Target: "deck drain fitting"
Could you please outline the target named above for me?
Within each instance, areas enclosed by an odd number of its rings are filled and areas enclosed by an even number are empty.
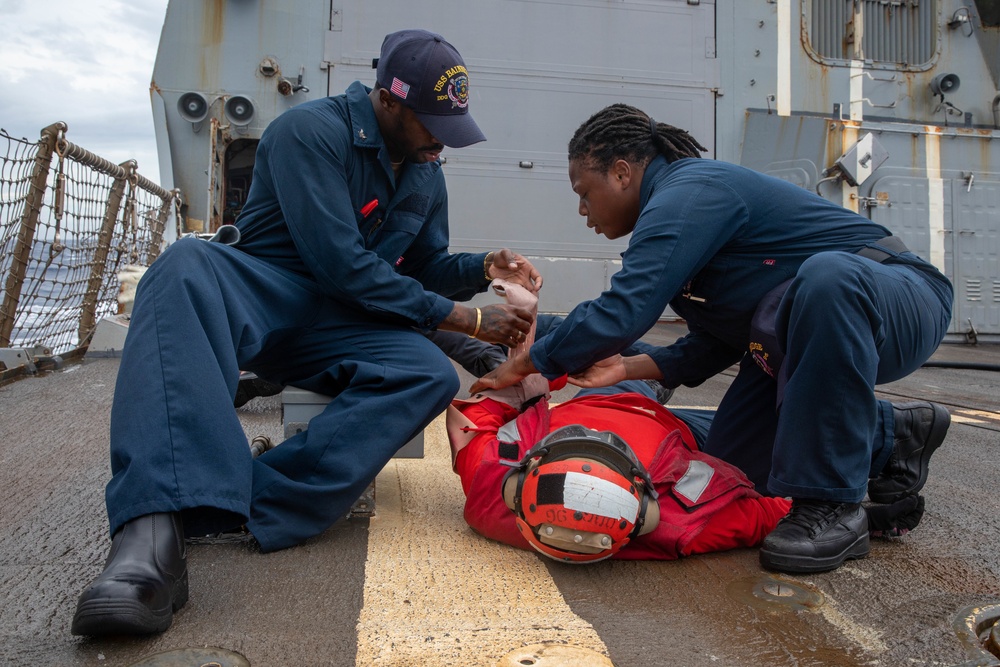
[[[1000,667],[1000,605],[989,605],[987,606],[972,606],[962,609],[955,618],[953,626],[959,639],[963,644],[970,656],[977,660],[976,664],[982,667]]]
[[[818,592],[800,584],[770,577],[766,577],[755,583],[751,593],[758,599],[808,608],[819,607],[823,602],[823,596]]]
[[[768,575],[763,575],[742,579],[732,582],[727,588],[727,593],[733,598],[750,605],[761,608],[769,607],[773,608],[782,606],[797,610],[817,608],[823,604],[825,600],[822,593],[803,583],[790,581]]]

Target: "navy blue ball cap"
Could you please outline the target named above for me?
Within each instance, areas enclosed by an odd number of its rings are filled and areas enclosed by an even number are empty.
[[[387,89],[413,111],[427,130],[446,146],[457,148],[480,142],[486,139],[469,112],[469,74],[458,51],[440,35],[423,30],[405,30],[389,34],[385,37],[377,64],[377,85]]]

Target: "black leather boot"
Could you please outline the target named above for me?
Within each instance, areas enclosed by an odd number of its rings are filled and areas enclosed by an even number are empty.
[[[920,491],[926,482],[930,457],[943,442],[950,424],[950,415],[944,406],[928,402],[918,401],[893,405],[894,421],[894,449],[880,475],[868,482],[868,494],[871,501],[882,504],[889,504]]]
[[[650,387],[653,391],[655,393],[656,399],[661,405],[666,405],[671,398],[675,390],[674,389],[665,387],[659,380],[651,379],[641,380]]]
[[[237,391],[234,400],[234,407],[238,408],[241,407],[254,398],[272,396],[281,393],[283,386],[263,380],[253,373],[247,372],[243,372],[240,376],[238,383]]]
[[[72,634],[77,635],[136,635],[163,632],[171,625],[173,613],[186,603],[188,596],[188,579],[183,529],[179,515],[175,513],[156,513],[139,517],[124,524],[114,536],[103,573],[81,594],[72,624]]]
[[[860,503],[839,503],[827,501],[794,499],[789,512],[763,542],[759,555],[761,564],[764,568],[781,572],[799,573],[818,572],[835,569],[848,558],[864,558],[869,552],[869,534],[867,514]]]

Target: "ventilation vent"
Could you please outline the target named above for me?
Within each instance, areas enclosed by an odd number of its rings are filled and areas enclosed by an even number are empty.
[[[820,58],[839,60],[864,60],[879,63],[887,63],[916,68],[930,62],[934,55],[936,42],[936,0],[811,0],[810,43]],[[860,45],[856,43],[858,34],[861,38]]]
[[[978,279],[966,279],[966,300],[978,302],[982,300],[982,282]]]

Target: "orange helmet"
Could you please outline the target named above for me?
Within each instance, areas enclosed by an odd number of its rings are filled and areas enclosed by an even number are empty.
[[[647,471],[624,440],[611,431],[598,432],[579,425],[569,425],[554,431],[538,442],[504,478],[502,490],[505,502],[515,513],[518,528],[530,544],[541,553],[556,560],[572,563],[594,562],[613,556],[634,537],[653,531],[659,519],[657,495]]]

